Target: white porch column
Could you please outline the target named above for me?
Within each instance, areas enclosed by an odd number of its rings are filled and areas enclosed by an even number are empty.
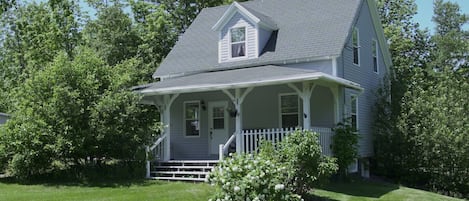
[[[302,82],[302,90],[301,90],[295,85],[291,83],[287,85],[294,90],[295,90],[298,95],[302,100],[303,104],[303,115],[302,113],[303,121],[303,129],[310,129],[311,127],[311,103],[310,105],[312,91],[314,90],[315,86],[315,84],[306,82]]]
[[[233,94],[228,90],[223,90],[224,93],[229,96],[233,103],[235,107],[237,114],[236,112],[236,117],[235,121],[236,123],[235,127],[236,139],[236,152],[241,154],[242,150],[242,137],[241,135],[243,126],[242,123],[242,119],[243,113],[242,108],[242,104],[246,96],[252,91],[253,87],[250,87],[243,91],[242,93],[240,88],[235,89],[235,93],[233,97]]]
[[[166,161],[170,160],[170,136],[171,138],[170,131],[170,110],[171,106],[174,101],[179,95],[180,94],[175,94],[173,95],[165,95],[158,101],[160,104],[159,109],[160,107],[160,119],[164,127],[163,131],[163,135],[166,134],[164,152],[163,160]]]

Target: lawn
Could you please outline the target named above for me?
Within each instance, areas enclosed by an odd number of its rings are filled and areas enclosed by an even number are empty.
[[[104,201],[108,200],[117,201],[142,201],[146,200],[169,201],[207,201],[214,189],[205,183],[189,183],[173,182],[151,181],[146,180],[136,181],[112,182],[101,182],[84,184],[72,183],[53,183],[31,184],[20,184],[4,179],[0,179],[0,201],[7,201],[11,200],[20,201]],[[323,201],[409,201],[414,200],[437,201],[458,201],[459,199],[452,198],[424,191],[403,187],[396,185],[364,181],[359,180],[348,183],[332,183],[320,189],[315,190],[309,199]]]
[[[333,201],[415,201],[421,200],[428,201],[461,201],[460,199],[444,196],[426,191],[419,190],[400,186],[398,185],[366,181],[357,180],[345,183],[331,183],[320,189],[313,191],[313,196],[316,200]]]

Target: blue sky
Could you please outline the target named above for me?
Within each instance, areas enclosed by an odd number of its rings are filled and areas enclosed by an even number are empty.
[[[418,13],[414,18],[414,20],[420,24],[422,28],[429,28],[429,29],[433,34],[435,25],[432,21],[433,11],[433,0],[416,0],[416,2],[418,6]],[[469,0],[449,0],[449,1],[458,3],[461,9],[462,13],[469,15]],[[466,26],[464,26],[465,30],[469,30],[469,24],[466,24]]]

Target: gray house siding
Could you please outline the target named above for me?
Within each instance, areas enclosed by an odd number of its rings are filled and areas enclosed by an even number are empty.
[[[216,159],[216,155],[209,155],[208,124],[208,104],[212,101],[227,101],[228,107],[235,108],[227,96],[220,91],[209,92],[182,94],[174,101],[171,107],[171,122],[170,126],[171,138],[171,159],[181,160],[188,159]],[[294,91],[286,85],[273,85],[275,86],[256,87],[246,97],[243,103],[243,129],[261,129],[280,128],[279,98],[280,94],[294,94]],[[334,124],[334,98],[330,89],[325,86],[317,85],[312,93],[311,104],[311,116],[312,126],[321,127],[332,127]],[[186,137],[184,133],[183,104],[187,101],[203,101],[207,109],[201,110],[200,119],[200,137]],[[229,117],[228,123],[229,135],[233,134],[235,129],[235,117]],[[302,104],[299,100],[299,123],[302,124]]]
[[[346,89],[344,92],[344,100],[346,107],[344,107],[344,113],[347,117],[350,113],[350,97],[353,93],[358,95],[358,129],[361,136],[359,143],[359,154],[364,157],[373,155],[372,138],[372,131],[371,127],[373,122],[373,115],[372,111],[375,103],[376,98],[375,91],[380,87],[380,82],[387,71],[384,62],[382,53],[378,50],[379,75],[373,71],[372,52],[372,40],[377,38],[368,7],[368,5],[365,1],[363,4],[355,25],[359,30],[359,41],[360,47],[359,52],[360,60],[359,65],[353,64],[353,57],[351,36],[350,36],[342,55],[342,59],[339,59],[342,67],[337,71],[346,79],[358,83],[365,89],[361,94],[357,91]]]
[[[8,119],[9,119],[9,115],[8,115],[1,113],[0,114],[0,125],[5,124]]]
[[[295,68],[305,69],[314,70],[325,73],[331,75],[332,75],[332,60],[319,60],[321,61],[308,62],[306,63],[290,64],[284,66]]]
[[[221,39],[220,43],[219,54],[220,62],[226,62],[231,60],[230,49],[231,51],[230,42],[230,36],[229,32],[231,28],[236,27],[246,27],[246,55],[248,59],[257,58],[257,48],[258,48],[256,43],[257,39],[257,31],[254,24],[247,20],[240,14],[236,13],[227,24],[223,28],[221,32]],[[240,60],[236,58],[235,60]]]

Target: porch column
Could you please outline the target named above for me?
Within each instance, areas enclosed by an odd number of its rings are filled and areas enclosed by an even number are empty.
[[[236,117],[235,121],[236,123],[235,127],[236,139],[236,151],[237,153],[241,153],[242,149],[242,137],[241,135],[243,126],[242,123],[242,113],[243,115],[242,108],[242,104],[246,96],[252,91],[253,87],[246,88],[242,93],[240,88],[235,89],[235,93],[233,97],[233,94],[228,90],[223,90],[224,93],[228,96],[229,96],[233,103],[235,107],[236,111]]]
[[[334,124],[336,125],[341,121],[340,116],[340,104],[339,99],[340,101],[339,92],[339,86],[333,86],[335,87],[331,87],[330,89],[333,95],[334,101],[334,122],[335,120]]]
[[[315,84],[307,82],[303,82],[302,85],[302,90],[301,90],[295,85],[291,83],[287,85],[294,90],[295,90],[298,95],[302,100],[303,104],[303,116],[302,114],[303,120],[303,129],[307,130],[311,128],[311,111],[310,113],[311,103],[310,105],[312,91],[314,90],[315,86]]]
[[[157,102],[159,102],[160,114],[160,119],[162,123],[165,128],[163,130],[163,135],[166,135],[163,160],[166,161],[170,160],[170,136],[171,138],[170,131],[170,110],[171,106],[174,101],[179,95],[180,94],[175,94],[173,95],[165,95],[162,97],[162,101],[160,98]]]

